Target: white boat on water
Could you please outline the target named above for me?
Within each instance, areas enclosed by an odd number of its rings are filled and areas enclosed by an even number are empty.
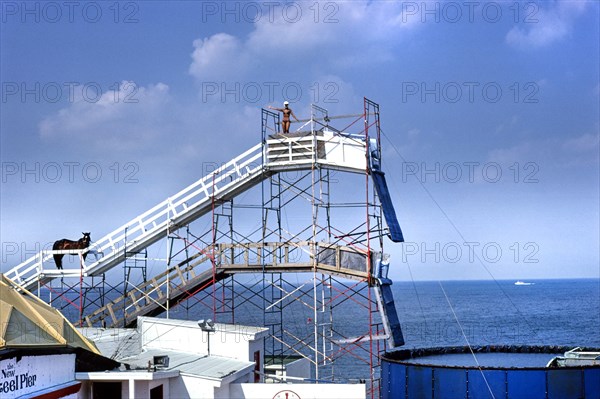
[[[514,285],[525,286],[534,285],[535,283],[520,281],[521,280],[514,282]]]

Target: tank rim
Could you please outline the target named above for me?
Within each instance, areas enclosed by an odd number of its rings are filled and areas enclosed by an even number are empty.
[[[530,367],[526,366],[520,367],[487,366],[463,366],[436,364],[420,363],[411,363],[409,360],[426,356],[450,354],[470,354],[470,350],[468,346],[451,346],[449,347],[436,347],[405,349],[401,349],[394,351],[384,353],[381,358],[384,362],[399,364],[414,367],[428,367],[435,368],[489,370],[557,370],[568,369],[572,370],[579,369],[600,369],[600,365],[589,365],[554,367]],[[483,346],[472,346],[471,348],[476,355],[482,353],[501,353],[562,354],[573,349],[573,346],[531,345],[487,345]],[[582,351],[587,351],[600,352],[600,348],[580,347]]]

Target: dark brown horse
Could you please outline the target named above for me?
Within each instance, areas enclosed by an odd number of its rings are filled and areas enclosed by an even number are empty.
[[[91,241],[90,232],[86,233],[82,233],[83,237],[79,240],[75,241],[64,239],[59,240],[54,243],[52,249],[55,250],[62,250],[83,249],[89,247]],[[64,256],[64,254],[54,254],[53,256],[58,270],[62,269],[62,259]],[[83,254],[83,259],[86,260],[87,252]],[[75,253],[71,255],[76,255]]]

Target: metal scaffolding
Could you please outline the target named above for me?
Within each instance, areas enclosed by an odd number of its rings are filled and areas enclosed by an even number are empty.
[[[253,178],[255,166],[248,163],[233,173],[217,169],[201,183],[208,200],[204,215],[195,219],[185,217],[174,206],[170,208],[164,240],[168,255],[163,261],[149,259],[146,247],[128,246],[126,228],[123,253],[121,289],[100,264],[98,274],[84,272],[83,263],[79,275],[61,276],[61,289],[56,289],[39,276],[38,295],[43,296],[41,287],[49,286],[49,302],[63,308],[70,303],[79,309],[76,318],[85,326],[133,326],[138,315],[157,315],[166,313],[167,317],[199,318],[205,315],[219,322],[261,324],[269,329],[265,358],[269,365],[283,367],[289,359],[301,357],[309,360],[315,381],[343,381],[348,378],[366,380],[370,397],[378,396],[380,372],[379,355],[384,352],[389,335],[384,331],[381,313],[373,289],[378,286],[376,264],[383,252],[384,238],[388,233],[379,199],[370,177],[372,152],[380,162],[381,154],[379,105],[365,98],[363,111],[357,115],[330,116],[326,109],[312,104],[310,119],[303,120],[297,130],[287,135],[280,134],[280,115],[263,108],[261,118],[261,175]],[[348,166],[347,160],[322,162],[333,152],[345,145],[364,157],[364,165]],[[236,183],[244,184],[244,166],[261,190],[236,190]],[[351,375],[337,375],[336,370],[351,370]],[[232,190],[219,195],[219,184]],[[160,267],[158,273],[148,266],[149,262]],[[184,211],[193,208],[186,202],[181,202]],[[346,122],[346,126],[336,129],[337,122]],[[64,280],[77,278],[77,282],[69,284]]]

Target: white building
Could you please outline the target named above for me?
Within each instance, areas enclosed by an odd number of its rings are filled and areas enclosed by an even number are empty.
[[[365,384],[318,384],[306,383],[310,373],[309,360],[304,358],[279,366],[264,367],[264,339],[268,334],[268,329],[248,326],[206,323],[201,325],[197,322],[146,317],[138,317],[137,329],[114,329],[88,328],[78,331],[59,312],[27,292],[19,291],[13,283],[0,274],[0,397],[4,399],[21,398],[67,399],[126,398],[144,399],[181,398],[239,398],[244,399],[281,398],[288,399],[365,398]],[[265,370],[268,374],[267,381],[288,381],[288,383],[265,383]]]
[[[266,328],[215,323],[201,328],[198,322],[147,317],[139,317],[137,329],[109,329],[87,328],[82,330],[83,334],[93,341],[104,356],[117,360],[124,365],[118,370],[99,372],[86,372],[76,373],[76,378],[83,383],[79,398],[147,398],[151,399],[168,398],[338,398],[365,398],[365,384],[282,384],[264,383],[264,338],[269,334]],[[304,359],[288,369],[288,377],[291,370],[297,370],[298,375],[294,375],[294,383],[308,376],[309,368],[302,364]]]
[[[231,398],[229,388],[231,384],[260,382],[260,375],[254,372],[262,370],[264,351],[264,339],[269,329],[235,325],[216,324],[206,327],[212,331],[202,330],[197,322],[146,317],[139,317],[137,329],[83,329],[83,333],[93,340],[103,354],[126,365],[117,371],[84,373],[77,373],[78,380],[87,382],[81,392],[81,398],[91,398],[105,395],[109,393],[114,397],[130,398]]]

